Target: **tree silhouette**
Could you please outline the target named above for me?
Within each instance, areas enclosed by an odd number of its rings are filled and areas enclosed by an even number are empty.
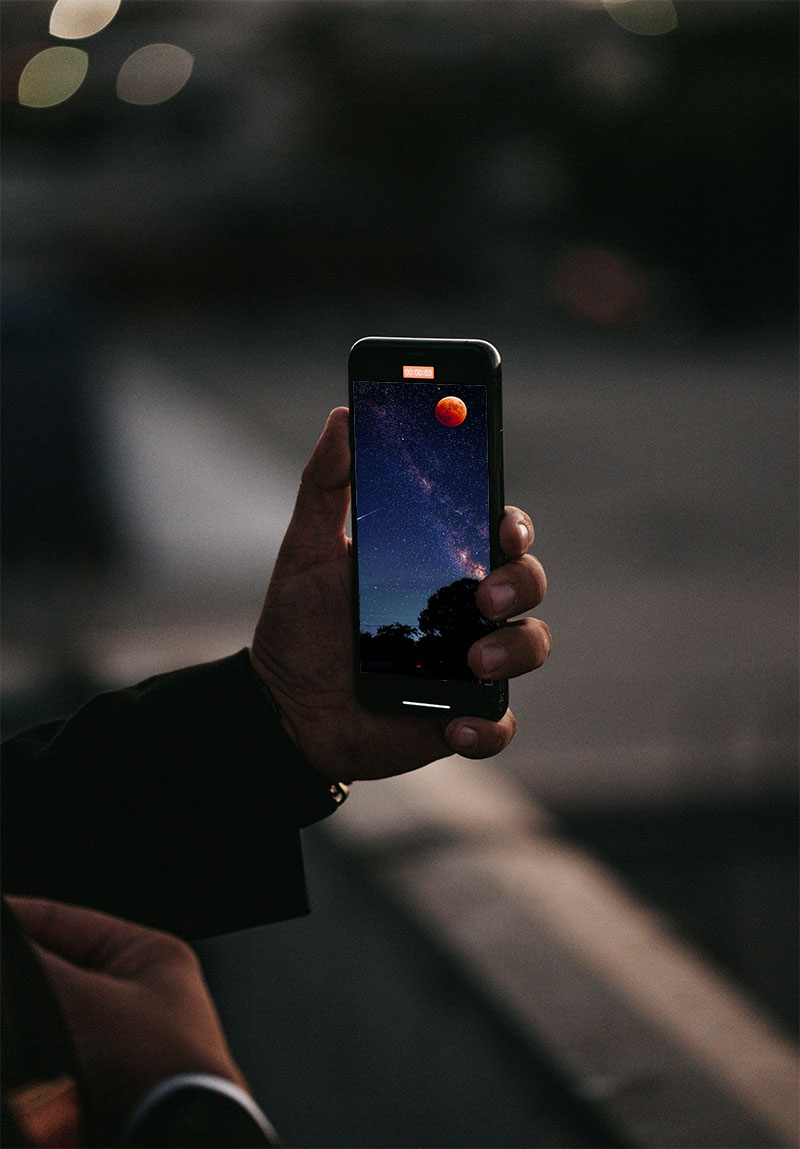
[[[469,578],[463,578],[451,584],[441,587],[429,597],[427,605],[419,615],[418,626],[423,635],[444,637],[451,635],[467,621],[470,615],[481,617],[475,605],[474,598],[477,580]]]
[[[471,578],[462,578],[435,591],[428,599],[427,605],[420,613],[417,627],[398,622],[381,625],[374,635],[363,631],[360,636],[361,668],[366,671],[465,681],[475,681],[467,662],[467,653],[472,643],[495,628],[494,624],[483,618],[475,604],[475,592],[479,581]]]
[[[431,676],[471,681],[475,678],[467,665],[467,653],[473,642],[495,628],[480,613],[475,603],[475,592],[479,581],[472,578],[463,578],[437,589],[429,598],[427,605],[420,614],[418,624],[422,637],[417,645],[421,662]]]
[[[381,638],[401,640],[402,639],[414,639],[418,633],[417,628],[397,622],[394,622],[389,624],[385,624],[377,628],[376,636]]]
[[[362,668],[374,672],[412,674],[416,672],[416,637],[418,633],[415,627],[397,622],[379,626],[374,635],[362,631],[360,646]]]

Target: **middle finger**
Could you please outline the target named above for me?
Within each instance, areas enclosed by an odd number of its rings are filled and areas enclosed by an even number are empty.
[[[508,562],[492,571],[477,588],[475,601],[480,611],[490,620],[499,621],[534,608],[542,601],[546,594],[547,582],[545,571],[538,559],[529,554],[518,559]]]

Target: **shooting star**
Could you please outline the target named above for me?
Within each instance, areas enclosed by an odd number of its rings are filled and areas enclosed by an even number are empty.
[[[369,516],[378,512],[382,508],[378,508],[374,510],[357,517],[356,521],[359,522]]]

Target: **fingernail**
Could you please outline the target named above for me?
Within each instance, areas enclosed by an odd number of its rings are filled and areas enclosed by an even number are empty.
[[[478,733],[475,728],[468,726],[462,726],[459,729],[455,739],[455,743],[458,748],[464,750],[470,750],[476,748],[478,743]]]
[[[515,591],[511,585],[500,583],[489,588],[489,596],[493,615],[497,617],[502,617],[509,613],[513,605],[515,597]]]
[[[481,647],[481,667],[484,674],[492,673],[500,669],[506,661],[507,657],[505,649],[501,646],[494,644]]]
[[[524,520],[520,520],[517,524],[517,528],[523,550],[527,550],[532,541],[530,529]]]

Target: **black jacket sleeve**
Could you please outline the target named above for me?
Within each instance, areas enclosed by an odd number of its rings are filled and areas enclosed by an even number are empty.
[[[100,695],[67,720],[22,733],[5,744],[3,760],[2,840],[3,880],[5,893],[44,897],[103,910],[191,938],[232,931],[305,912],[307,908],[299,834],[311,771],[258,690],[246,650],[230,658],[152,678],[133,688]]]

